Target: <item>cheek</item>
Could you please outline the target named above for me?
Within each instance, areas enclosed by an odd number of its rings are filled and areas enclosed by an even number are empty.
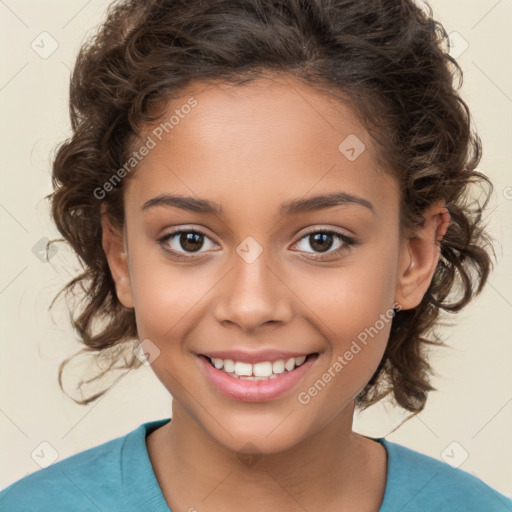
[[[304,279],[301,291],[312,311],[310,318],[320,329],[324,338],[328,343],[327,350],[320,369],[305,389],[304,401],[312,400],[329,405],[327,414],[334,414],[347,400],[356,396],[367,383],[379,365],[386,347],[394,314],[393,310],[396,251],[384,246],[380,251],[366,251],[344,268],[340,268],[336,275],[318,272],[314,287],[310,287],[311,279]],[[316,399],[321,394],[322,398]]]
[[[181,331],[185,325],[190,325],[190,321],[200,308],[202,299],[206,297],[214,284],[214,276],[208,277],[208,272],[199,267],[187,266],[169,262],[157,247],[145,251],[144,244],[138,244],[130,252],[130,272],[132,292],[138,331],[141,338],[155,338],[156,343],[161,339],[169,340],[173,338],[180,339]]]
[[[326,339],[341,340],[344,344],[349,339],[354,339],[361,332],[375,324],[382,314],[391,314],[395,296],[396,262],[399,253],[391,246],[383,243],[379,249],[375,244],[351,255],[345,266],[334,269],[320,269],[310,274],[305,273],[295,281],[294,291],[302,298],[311,311],[311,321],[321,327]]]

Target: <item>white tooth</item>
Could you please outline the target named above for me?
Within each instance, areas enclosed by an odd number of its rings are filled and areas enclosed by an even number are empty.
[[[224,371],[228,373],[233,373],[235,370],[235,364],[233,360],[227,359],[228,360],[224,360]]]
[[[264,380],[268,380],[268,377],[259,377],[257,376],[252,379],[256,381]]]
[[[277,360],[272,363],[272,370],[274,374],[280,374],[284,372],[285,368],[285,361],[283,360]]]
[[[267,361],[263,362],[257,363],[253,365],[253,374],[257,377],[268,377],[272,374],[273,366],[271,362]]]
[[[239,378],[242,378],[240,379],[246,380],[250,380],[252,381],[256,379],[256,377],[252,376],[244,376]]]
[[[253,365],[249,363],[237,362],[236,362],[234,366],[234,371],[237,375],[242,376],[251,376],[252,374],[253,369]]]
[[[278,377],[278,375],[274,374],[273,374],[268,378],[270,379],[274,379]]]
[[[305,361],[306,357],[307,356],[301,356],[297,358],[296,357],[295,363],[298,367],[299,366]]]
[[[212,360],[215,367],[215,368],[220,369],[222,369],[224,365],[224,361],[222,359],[218,358],[213,358]]]
[[[289,371],[293,370],[295,367],[295,358],[291,358],[287,360],[285,364],[285,369]]]

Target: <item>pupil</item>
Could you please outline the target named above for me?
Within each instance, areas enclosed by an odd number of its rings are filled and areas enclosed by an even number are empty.
[[[182,233],[180,237],[180,244],[183,249],[193,252],[199,250],[202,245],[202,235],[195,233],[190,232],[186,233]],[[332,245],[332,236],[327,233],[317,233],[310,236],[310,242],[312,247],[317,251],[324,252],[330,249]]]
[[[325,233],[317,233],[309,237],[312,238],[313,242],[310,241],[311,245],[314,249],[319,251],[324,252],[331,248],[332,244],[332,235]],[[315,244],[318,244],[318,247],[315,247]]]
[[[202,235],[195,233],[190,232],[186,233],[182,233],[180,237],[180,244],[183,249],[193,252],[199,250],[202,245]]]

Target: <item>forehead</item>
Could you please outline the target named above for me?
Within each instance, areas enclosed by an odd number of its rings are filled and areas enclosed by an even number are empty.
[[[128,186],[127,196],[141,204],[150,198],[166,192],[171,192],[208,198],[224,203],[226,209],[238,199],[247,206],[264,200],[281,202],[293,198],[341,190],[361,196],[372,196],[383,207],[396,203],[396,182],[377,165],[376,149],[369,135],[348,104],[290,77],[263,78],[241,85],[221,83],[196,83],[182,92],[181,96],[168,102],[161,118],[142,132],[139,145],[150,139],[152,148],[139,164]],[[383,187],[389,188],[389,194],[383,194]]]

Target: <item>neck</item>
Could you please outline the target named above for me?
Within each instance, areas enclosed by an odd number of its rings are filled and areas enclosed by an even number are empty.
[[[376,484],[375,446],[369,451],[369,444],[381,446],[360,436],[352,431],[353,402],[322,430],[317,432],[290,448],[277,453],[236,453],[217,442],[174,401],[172,421],[150,434],[147,439],[148,450],[160,487],[171,509],[178,511],[241,510],[248,512],[265,509],[278,510],[337,510],[344,509],[343,503],[349,509],[376,511],[381,501],[364,509],[361,504],[361,493],[370,485]],[[369,493],[376,494],[374,487]],[[382,484],[381,495],[385,490]]]

